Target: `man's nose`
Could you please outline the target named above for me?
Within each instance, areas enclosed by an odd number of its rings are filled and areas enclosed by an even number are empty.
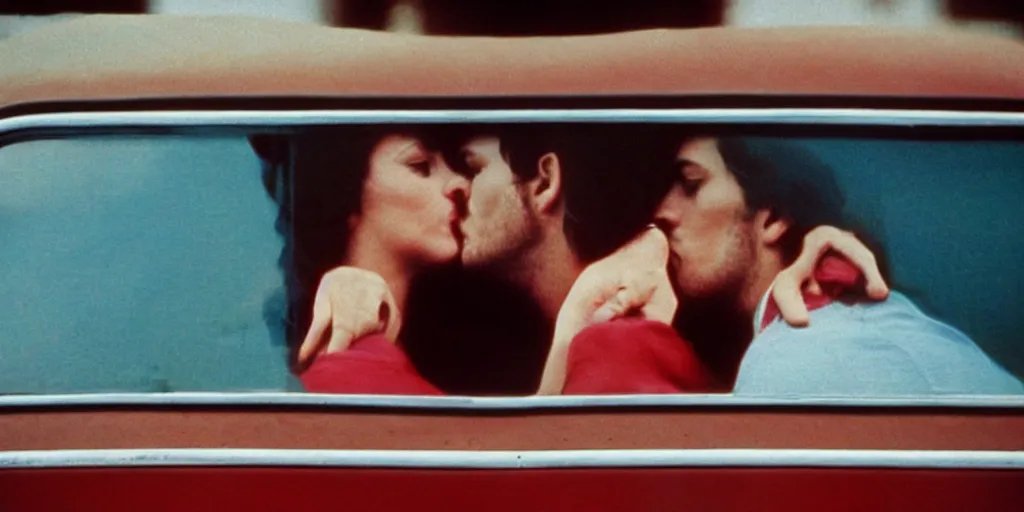
[[[654,214],[652,222],[658,229],[667,234],[672,230],[673,226],[669,213],[669,209],[667,203],[669,198],[665,198],[658,206]]]

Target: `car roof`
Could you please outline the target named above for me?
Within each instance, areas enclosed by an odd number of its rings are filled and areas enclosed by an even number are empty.
[[[207,97],[448,97],[680,95],[777,95],[1024,99],[1024,45],[1015,40],[949,30],[915,30],[869,27],[663,29],[590,36],[505,38],[432,36],[376,32],[254,18],[169,16],[165,15],[121,16],[82,16],[0,41],[0,107],[32,102]]]

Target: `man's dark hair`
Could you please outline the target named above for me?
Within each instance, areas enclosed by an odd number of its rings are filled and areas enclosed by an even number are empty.
[[[462,155],[462,146],[474,138],[493,137],[499,140],[499,151],[517,179],[523,181],[535,178],[538,172],[538,160],[545,154],[556,150],[555,142],[551,139],[552,133],[548,125],[528,124],[463,124],[437,127],[441,134],[434,136],[445,159],[455,172],[466,174],[470,172],[466,165]]]
[[[810,151],[796,144],[776,139],[732,137],[718,138],[718,148],[726,167],[733,175],[743,191],[745,202],[750,212],[766,209],[775,217],[789,219],[792,224],[780,241],[784,259],[789,264],[799,255],[804,236],[815,227],[825,225],[851,230],[844,213],[845,199],[836,181],[833,170]]]
[[[657,191],[666,188],[665,177],[672,164],[678,141],[670,131],[655,125],[633,124],[584,124],[553,123],[545,124],[463,125],[461,135],[445,139],[466,141],[474,137],[493,136],[499,140],[501,154],[517,180],[526,181],[537,177],[539,161],[545,154],[552,153],[557,156],[562,170],[562,197],[565,208],[564,231],[571,248],[581,261],[590,262],[608,255],[634,236],[649,222],[660,197]],[[443,153],[457,172],[462,167],[457,147],[448,147]]]
[[[558,154],[563,173],[563,193],[565,201],[565,233],[581,261],[588,262],[601,258],[613,252],[637,234],[650,222],[662,196],[651,192],[658,189],[667,168],[671,170],[678,144],[663,126],[646,124],[593,124],[564,128],[558,139]]]

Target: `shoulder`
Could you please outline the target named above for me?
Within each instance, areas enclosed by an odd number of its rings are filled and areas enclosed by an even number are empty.
[[[845,395],[910,395],[948,393],[1000,394],[1024,392],[1019,382],[993,361],[961,331],[924,314],[904,295],[894,292],[886,301],[855,304],[834,303],[811,313],[811,326],[796,329],[778,319],[754,339],[742,363],[736,387],[737,392],[774,392],[785,390],[802,393],[831,393]]]

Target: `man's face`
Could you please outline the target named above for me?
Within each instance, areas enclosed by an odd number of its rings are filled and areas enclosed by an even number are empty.
[[[732,173],[727,170],[714,139],[692,139],[684,143],[677,154],[678,178],[659,206],[654,221],[667,235],[670,248],[670,270],[677,292],[682,300],[729,296],[740,291],[755,260],[756,250],[752,217],[748,213],[742,190]]]
[[[499,267],[514,263],[539,237],[540,230],[536,216],[529,208],[511,169],[500,153],[500,141],[495,137],[478,137],[471,140],[463,146],[462,152],[472,180],[468,197],[466,215],[461,225],[463,240],[462,260],[465,265],[473,267]]]

